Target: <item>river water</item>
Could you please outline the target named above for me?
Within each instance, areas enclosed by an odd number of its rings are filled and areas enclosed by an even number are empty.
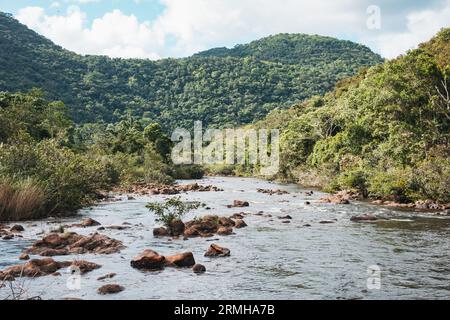
[[[411,212],[405,212],[358,202],[347,205],[322,204],[314,201],[324,195],[316,191],[313,196],[305,196],[305,191],[295,185],[282,185],[256,179],[213,177],[195,181],[204,185],[213,185],[222,188],[223,192],[194,192],[182,195],[182,199],[200,201],[212,209],[201,209],[188,215],[185,220],[208,214],[228,216],[241,211],[252,212],[244,218],[249,227],[236,230],[234,235],[184,240],[173,240],[152,237],[152,229],[156,226],[154,218],[144,206],[150,201],[161,201],[169,196],[138,197],[129,201],[124,194],[122,201],[102,204],[80,211],[81,216],[62,220],[24,223],[24,238],[0,242],[0,269],[21,262],[16,257],[35,240],[43,236],[37,233],[46,232],[62,224],[79,222],[84,216],[89,216],[106,226],[130,223],[134,226],[126,230],[106,230],[100,232],[124,242],[126,248],[119,253],[110,255],[79,255],[54,258],[60,260],[82,259],[101,264],[101,268],[82,276],[79,290],[68,290],[67,282],[70,275],[64,270],[61,277],[49,276],[21,281],[29,296],[38,295],[45,299],[81,298],[86,299],[450,299],[450,219]],[[130,267],[130,260],[145,249],[152,249],[165,256],[191,250],[197,262],[206,266],[208,272],[196,276],[190,269],[167,268],[158,272],[141,272]],[[231,249],[231,257],[213,259],[204,257],[204,253],[212,242]],[[111,296],[97,295],[97,289],[108,282],[125,286],[125,291]],[[375,214],[391,219],[372,223],[355,223],[350,221],[350,217],[367,213]],[[258,188],[288,190],[290,194],[272,196],[256,192]],[[243,210],[225,207],[235,200],[250,201],[250,207]],[[95,232],[95,228],[69,229],[83,235]],[[113,272],[118,274],[114,279],[98,281],[97,277]],[[293,218],[290,224],[283,223],[278,217],[288,215]],[[6,293],[4,287],[0,292],[0,297]],[[265,213],[261,216],[254,214],[260,211]],[[321,224],[322,220],[335,223]]]

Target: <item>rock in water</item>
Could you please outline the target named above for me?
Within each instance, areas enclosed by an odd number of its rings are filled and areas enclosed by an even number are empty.
[[[225,235],[223,236],[231,235],[233,233],[233,229],[230,227],[220,227],[217,232],[218,235]]]
[[[353,216],[350,220],[353,222],[370,222],[379,220],[373,215],[369,214],[368,214],[364,214],[366,215],[358,216]]]
[[[115,284],[108,284],[103,286],[98,289],[98,293],[102,295],[113,294],[115,294],[121,292],[125,290],[125,288],[119,285]]]
[[[108,274],[107,274],[103,276],[97,278],[98,281],[101,281],[107,279],[111,279],[113,278],[118,274],[114,273],[110,273]]]
[[[193,271],[194,273],[198,273],[197,274],[206,272],[206,268],[205,266],[200,264],[196,264],[195,266],[194,264]]]
[[[13,225],[15,226],[11,227],[10,231],[13,232],[21,232],[25,231],[24,227],[21,225]]]
[[[169,230],[169,234],[172,236],[182,236],[185,230],[185,224],[180,220],[178,219],[173,221],[170,224]]]
[[[99,222],[91,218],[87,218],[85,219],[81,222],[81,226],[86,227],[90,227],[102,225]]]
[[[163,268],[165,264],[165,257],[160,255],[156,252],[148,249],[136,257],[131,261],[131,266],[134,268],[144,270],[158,270],[163,269]]]
[[[237,219],[235,222],[235,228],[242,228],[247,227],[247,225],[244,220],[240,219]]]
[[[166,261],[166,264],[170,266],[183,267],[191,267],[195,265],[196,263],[193,255],[192,252],[188,252],[184,253],[178,254],[171,256],[167,256],[165,257]]]
[[[211,244],[211,245],[205,254],[206,257],[223,257],[230,256],[230,250],[227,248],[222,247],[216,244]]]
[[[159,227],[161,228],[154,228],[153,231],[153,235],[156,237],[163,237],[168,236],[168,230],[163,227]]]

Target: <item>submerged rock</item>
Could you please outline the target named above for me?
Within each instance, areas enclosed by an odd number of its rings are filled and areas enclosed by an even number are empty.
[[[204,265],[200,264],[195,264],[193,268],[193,272],[198,274],[206,272],[206,267]]]
[[[98,289],[98,293],[102,295],[113,294],[115,294],[124,291],[125,289],[124,287],[116,284],[108,284],[103,286]]]
[[[223,257],[230,256],[230,250],[227,248],[222,247],[216,244],[211,244],[211,245],[205,254],[206,257]]]
[[[107,279],[111,279],[113,278],[118,274],[114,273],[110,273],[108,274],[107,274],[103,276],[97,278],[98,281],[101,281]]]
[[[234,200],[233,205],[228,205],[229,208],[238,207],[249,207],[249,202],[245,201],[238,200]]]
[[[353,216],[350,220],[353,222],[371,222],[379,220],[375,216],[370,214],[365,214],[367,215],[357,216]]]
[[[158,270],[163,268],[165,264],[165,257],[160,255],[156,252],[148,249],[136,257],[131,261],[131,266],[134,268],[144,270]]]
[[[265,194],[274,195],[285,195],[290,193],[284,190],[278,189],[274,190],[268,189],[257,189],[257,192]]]

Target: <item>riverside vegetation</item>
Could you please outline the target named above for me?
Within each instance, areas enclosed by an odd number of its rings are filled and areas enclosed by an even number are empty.
[[[231,49],[214,49],[186,59],[157,61],[113,59],[104,57],[80,56],[60,48],[4,14],[0,14],[0,90],[11,91],[0,93],[0,220],[22,220],[69,214],[102,197],[100,191],[116,186],[129,186],[137,183],[170,184],[177,178],[202,177],[203,171],[199,167],[175,168],[170,160],[171,142],[166,134],[168,129],[178,126],[191,127],[192,120],[203,120],[206,125],[215,126],[241,125],[260,119],[272,110],[266,118],[250,125],[257,128],[281,128],[281,170],[276,178],[324,188],[329,191],[355,189],[365,196],[405,202],[429,199],[442,203],[450,202],[449,124],[450,116],[449,80],[450,74],[450,29],[444,29],[429,42],[397,59],[367,68],[383,60],[365,47],[348,42],[325,37],[298,35],[278,35]],[[251,168],[225,168],[230,172],[252,173]],[[287,104],[306,99],[287,109]],[[353,77],[345,78],[356,73],[360,67],[366,67]],[[333,92],[326,93],[339,80]]]

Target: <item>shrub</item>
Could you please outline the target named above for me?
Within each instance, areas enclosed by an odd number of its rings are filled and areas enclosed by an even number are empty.
[[[163,223],[169,230],[173,222],[177,220],[181,220],[184,215],[190,211],[194,210],[200,207],[201,204],[198,202],[183,202],[180,197],[175,197],[167,200],[163,203],[149,203],[146,207],[157,216],[156,221]]]
[[[45,215],[45,206],[46,198],[42,187],[37,183],[29,179],[16,183],[9,179],[0,182],[0,221],[21,220],[27,220],[39,218]]]

